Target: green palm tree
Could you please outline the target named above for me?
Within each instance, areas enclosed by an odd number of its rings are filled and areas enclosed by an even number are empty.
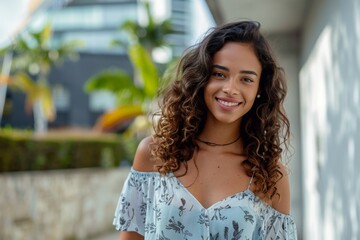
[[[159,47],[168,46],[169,44],[167,40],[167,36],[175,32],[174,31],[172,26],[171,19],[166,19],[162,21],[157,23],[154,19],[152,15],[150,10],[150,6],[149,2],[143,2],[147,18],[147,25],[141,25],[136,21],[130,20],[126,21],[120,26],[119,31],[125,31],[129,37],[130,43],[138,43],[141,45],[151,54],[154,48]],[[125,46],[128,44],[120,40],[114,40],[111,45],[118,46]]]
[[[119,40],[114,40],[111,45],[123,46],[127,46],[129,58],[135,70],[135,80],[128,73],[121,69],[111,70],[105,70],[89,79],[85,86],[87,92],[102,90],[111,91],[117,98],[117,107],[101,116],[96,126],[103,131],[112,130],[122,122],[131,118],[147,113],[157,93],[160,83],[160,77],[156,66],[151,56],[152,52],[154,48],[168,45],[166,39],[167,36],[173,32],[170,19],[167,19],[159,23],[155,22],[150,12],[150,4],[146,2],[144,6],[147,14],[147,25],[143,26],[137,22],[130,20],[125,22],[121,25],[120,30],[125,32],[129,38],[129,42],[125,43]]]
[[[86,91],[91,92],[93,91],[104,90],[112,92],[117,98],[117,107],[114,109],[102,115],[97,123],[96,127],[101,130],[107,131],[116,128],[118,124],[129,119],[146,113],[151,102],[155,96],[158,88],[158,73],[156,67],[147,51],[140,44],[134,44],[129,47],[128,54],[136,72],[134,76],[138,76],[138,84],[135,84],[133,80],[129,74],[121,69],[117,70],[104,70],[90,79],[85,86]]]
[[[5,48],[0,50],[0,54],[4,54],[10,51],[14,51],[11,68],[11,80],[7,84],[23,91],[26,95],[26,108],[33,109],[35,124],[34,128],[36,133],[43,133],[47,131],[47,122],[51,120],[55,119],[55,111],[50,88],[48,82],[48,77],[51,67],[61,63],[65,57],[69,57],[73,59],[76,55],[74,48],[79,46],[79,42],[71,42],[63,43],[53,48],[50,44],[52,33],[51,24],[47,23],[43,28],[38,31],[25,31],[18,35],[14,41],[10,45]]]

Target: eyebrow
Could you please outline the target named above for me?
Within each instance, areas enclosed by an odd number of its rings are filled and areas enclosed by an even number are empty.
[[[243,70],[239,72],[245,74],[249,74],[253,75],[258,76],[256,72],[249,70]],[[213,68],[217,68],[222,70],[230,72],[228,71],[230,70],[226,67],[219,65],[213,65]]]

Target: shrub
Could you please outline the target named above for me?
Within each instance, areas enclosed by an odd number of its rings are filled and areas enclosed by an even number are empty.
[[[102,167],[112,167],[119,166],[121,160],[132,158],[127,152],[122,137],[117,135],[103,134],[89,134],[85,135],[79,134],[67,134],[61,133],[49,134],[39,137],[29,131],[9,130],[0,130],[0,172],[15,171],[43,170],[77,168]]]

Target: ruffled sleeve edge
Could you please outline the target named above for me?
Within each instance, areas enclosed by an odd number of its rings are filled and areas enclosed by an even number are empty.
[[[132,166],[124,183],[116,208],[112,224],[117,231],[123,231],[136,232],[140,234],[140,235],[144,235],[144,229],[140,229],[143,227],[139,227],[139,221],[137,218],[140,216],[134,211],[140,206],[131,206],[131,204],[136,204],[129,199],[141,200],[141,196],[137,195],[138,191],[128,192],[130,185],[129,181],[131,181],[134,179],[138,179],[142,185],[144,184],[143,180],[145,179],[149,180],[161,173],[155,172],[143,172],[135,170]],[[130,208],[124,211],[124,208],[128,208],[126,207]]]

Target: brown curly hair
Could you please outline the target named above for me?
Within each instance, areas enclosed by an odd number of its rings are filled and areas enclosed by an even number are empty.
[[[284,146],[287,150],[287,141],[289,137],[289,122],[283,108],[283,103],[286,93],[286,84],[282,69],[277,64],[268,43],[260,32],[260,23],[251,21],[243,21],[226,24],[222,26],[213,28],[201,42],[188,49],[180,61],[172,82],[163,92],[160,107],[160,112],[154,115],[159,117],[154,126],[155,132],[153,136],[152,154],[155,159],[162,162],[158,167],[158,171],[163,174],[176,171],[180,168],[180,164],[184,164],[187,170],[187,161],[191,159],[197,146],[196,140],[203,129],[207,116],[207,109],[204,99],[204,89],[210,77],[213,65],[213,57],[227,42],[238,42],[251,44],[261,64],[262,68],[259,90],[261,97],[257,99],[249,112],[244,115],[241,124],[241,133],[247,158],[243,163],[248,176],[254,175],[255,192],[262,193],[264,197],[271,199],[276,192],[276,182],[283,176],[278,165]]]

